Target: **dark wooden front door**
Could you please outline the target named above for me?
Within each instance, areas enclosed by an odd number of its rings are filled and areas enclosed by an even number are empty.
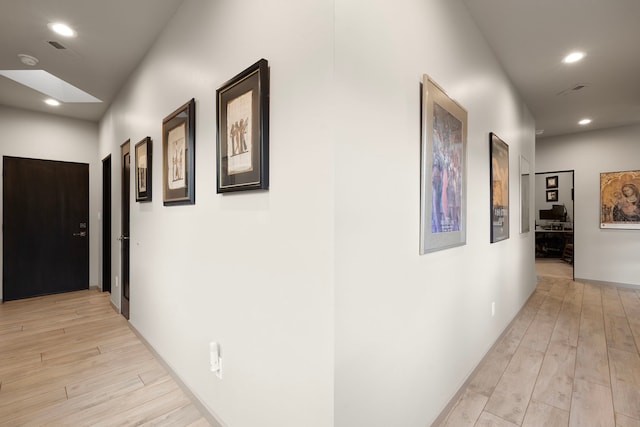
[[[119,238],[121,242],[122,254],[122,266],[121,264],[122,278],[121,312],[124,317],[129,319],[130,293],[130,285],[129,281],[130,275],[130,242],[129,238],[130,210],[130,142],[128,141],[121,146],[122,160],[122,188],[121,219],[121,234]]]
[[[3,162],[3,296],[5,301],[85,289],[89,286],[89,165],[85,164],[9,157],[5,156]]]

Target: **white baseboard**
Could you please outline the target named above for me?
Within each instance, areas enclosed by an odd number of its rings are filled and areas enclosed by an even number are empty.
[[[190,399],[194,405],[198,408],[201,413],[213,427],[227,427],[226,424],[222,423],[207,407],[188,387],[180,378],[171,367],[158,353],[153,347],[130,322],[127,322],[130,328],[149,350],[158,361],[167,371],[183,391]]]

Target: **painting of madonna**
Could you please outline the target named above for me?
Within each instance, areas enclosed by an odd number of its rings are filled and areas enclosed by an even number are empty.
[[[601,228],[617,228],[640,229],[640,171],[629,171],[623,172],[601,173]]]

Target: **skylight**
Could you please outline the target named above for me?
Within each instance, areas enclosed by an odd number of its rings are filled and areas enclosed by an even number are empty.
[[[0,70],[0,75],[4,76],[21,84],[65,103],[99,103],[103,101],[85,92],[49,73],[43,70]]]

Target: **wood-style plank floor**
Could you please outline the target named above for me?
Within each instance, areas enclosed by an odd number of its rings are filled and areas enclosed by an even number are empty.
[[[128,425],[181,426],[206,426],[210,425],[177,384],[128,326],[126,320],[111,308],[108,293],[89,290],[4,303],[0,305],[0,426],[123,426]]]
[[[548,264],[537,267],[539,281],[536,290],[521,312],[478,368],[454,405],[439,426],[454,427],[474,426],[527,427],[640,427],[640,291],[617,287],[588,284],[573,281],[570,266]]]

